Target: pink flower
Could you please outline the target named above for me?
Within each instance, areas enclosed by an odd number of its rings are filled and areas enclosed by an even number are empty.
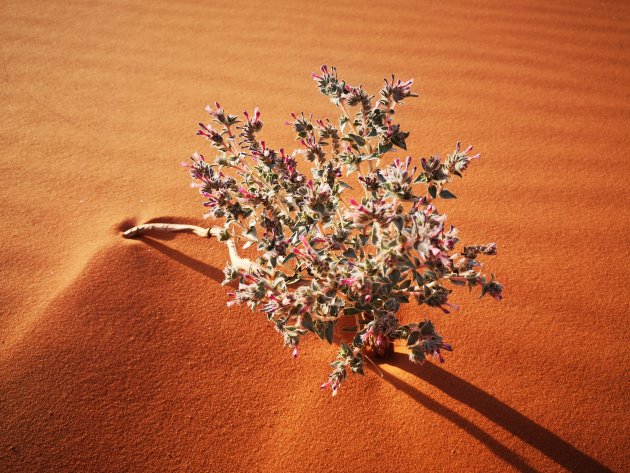
[[[244,197],[248,199],[252,199],[255,198],[254,194],[253,194],[242,187],[238,189],[239,191]]]
[[[374,329],[373,327],[369,327],[367,331],[362,335],[361,336],[362,343],[364,344],[368,341],[369,337],[373,335],[374,333]]]
[[[496,243],[491,243],[487,245],[486,245],[484,250],[484,254],[489,255],[496,255],[497,253],[497,247]]]
[[[320,387],[321,389],[325,389],[326,387],[331,386],[332,392],[332,396],[336,395],[340,384],[339,379],[335,376],[336,377],[329,378],[329,380],[321,385]]]
[[[350,286],[354,285],[357,281],[357,278],[355,277],[351,277],[349,278],[344,278],[340,280],[339,281],[339,285],[345,285]]]

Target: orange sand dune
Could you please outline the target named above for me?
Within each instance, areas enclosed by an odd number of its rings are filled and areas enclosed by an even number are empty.
[[[62,2],[3,1],[0,7],[0,126],[3,234],[0,245],[3,280],[0,303],[0,472],[138,471],[385,472],[630,471],[628,274],[630,67],[630,6],[624,1],[475,1],[301,4],[289,2]],[[459,200],[443,206],[467,243],[498,241],[499,255],[488,264],[507,288],[503,304],[460,293],[461,311],[444,317],[410,305],[402,314],[409,318],[434,317],[442,334],[456,346],[444,365],[411,366],[402,350],[383,364],[384,378],[369,370],[365,378],[349,378],[335,399],[319,389],[337,348],[307,338],[296,361],[261,315],[227,306],[226,288],[219,286],[226,249],[219,243],[185,235],[127,241],[118,232],[132,223],[169,217],[197,221],[203,210],[178,162],[206,145],[194,136],[196,122],[207,119],[202,107],[218,99],[231,112],[261,107],[266,141],[290,148],[293,133],[282,125],[291,111],[306,111],[323,118],[335,110],[317,91],[308,74],[323,63],[337,65],[343,78],[376,91],[388,73],[415,78],[420,97],[401,110],[401,121],[412,133],[409,142],[413,157],[450,151],[457,140],[474,144],[483,156],[454,190]]]

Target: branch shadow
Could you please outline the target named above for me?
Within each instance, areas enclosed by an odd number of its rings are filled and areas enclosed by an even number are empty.
[[[167,246],[155,239],[144,236],[137,239],[143,242],[152,248],[162,253],[172,259],[203,275],[212,279],[220,283],[224,280],[224,275],[223,271],[215,267],[191,257],[173,248]]]
[[[538,473],[538,471],[529,465],[522,457],[505,446],[465,417],[433,399],[402,380],[386,372],[382,372],[383,378],[397,389],[403,392],[427,409],[443,417],[454,424],[490,449],[496,456],[512,466],[517,470],[524,473]]]
[[[572,472],[611,472],[610,469],[576,448],[552,432],[536,423],[506,404],[467,381],[431,363],[426,363],[421,366],[412,363],[406,354],[396,352],[381,363],[397,367],[415,375],[442,391],[449,396],[473,409],[542,453],[559,465]],[[441,415],[486,445],[498,456],[518,470],[524,472],[536,471],[518,455],[500,443],[467,419],[419,391],[414,387],[385,372],[384,378],[395,387],[408,395],[427,408]]]

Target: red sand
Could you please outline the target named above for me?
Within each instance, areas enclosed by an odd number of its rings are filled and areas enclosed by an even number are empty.
[[[4,226],[0,249],[3,278],[0,324],[0,471],[286,471],[473,472],[532,471],[630,471],[628,274],[630,67],[629,7],[624,2],[504,1],[394,2],[371,6],[348,2],[300,7],[293,3],[217,2],[30,2],[5,0],[1,6],[1,200]],[[461,293],[462,312],[447,316],[431,314],[455,349],[444,365],[411,366],[402,353],[383,365],[384,380],[370,370],[364,378],[349,378],[335,399],[319,389],[336,349],[309,338],[295,362],[262,315],[225,307],[228,298],[219,283],[226,250],[220,243],[183,235],[170,239],[122,240],[117,231],[133,222],[172,217],[195,219],[203,210],[178,162],[206,145],[194,136],[196,121],[207,119],[202,107],[217,99],[231,111],[261,107],[267,142],[289,148],[293,134],[282,124],[291,111],[312,111],[318,117],[335,112],[317,91],[308,74],[323,63],[336,64],[345,79],[376,90],[389,72],[415,80],[421,95],[400,112],[414,157],[452,150],[456,140],[475,144],[483,157],[454,189],[460,199],[443,206],[467,243],[497,241],[500,255],[488,263],[507,287],[502,305]],[[417,319],[427,315],[426,309],[408,306],[403,314]]]

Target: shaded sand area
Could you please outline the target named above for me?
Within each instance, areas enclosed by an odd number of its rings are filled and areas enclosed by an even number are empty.
[[[626,2],[472,1],[308,4],[236,2],[32,2],[5,0],[0,4],[0,113],[2,237],[0,241],[0,472],[138,471],[383,472],[630,471],[628,272],[629,177],[630,11]],[[186,235],[125,241],[118,229],[151,219],[199,222],[203,209],[178,162],[207,145],[195,137],[196,122],[207,119],[202,107],[217,100],[234,113],[260,106],[265,121],[264,136],[274,146],[292,147],[292,132],[282,125],[292,111],[311,111],[319,118],[334,113],[333,106],[317,93],[309,73],[324,63],[337,65],[343,77],[376,92],[389,72],[415,80],[420,95],[400,112],[412,157],[452,151],[456,140],[474,144],[483,156],[453,188],[459,200],[442,206],[466,243],[498,242],[499,255],[487,263],[507,288],[502,304],[460,293],[461,312],[449,315],[431,314],[445,338],[456,346],[444,365],[411,366],[402,350],[382,365],[384,378],[369,370],[364,379],[350,377],[335,399],[319,389],[337,349],[308,337],[296,361],[261,315],[227,306],[226,288],[219,286],[226,249],[219,243]],[[412,305],[402,315],[419,320],[428,313]]]

